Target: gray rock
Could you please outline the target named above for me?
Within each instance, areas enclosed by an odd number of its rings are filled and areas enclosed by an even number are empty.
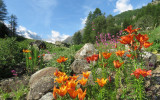
[[[54,77],[56,77],[52,74],[57,70],[58,70],[57,68],[53,67],[48,67],[43,69],[42,69],[38,71],[32,75],[29,82],[30,90],[27,97],[27,100],[33,100],[41,98],[41,96],[48,92],[53,90],[54,84]]]
[[[151,100],[160,100],[160,64],[156,69],[152,71],[152,76],[150,77],[146,77],[145,80],[145,85],[147,97],[148,98]]]
[[[43,56],[43,60],[44,62],[48,62],[49,61],[53,58],[54,54],[45,54],[45,56]]]
[[[85,60],[83,59],[89,56],[91,56],[95,53],[97,53],[97,51],[94,46],[94,45],[90,43],[86,43],[75,55],[75,59]]]
[[[40,49],[46,49],[46,45],[45,42],[38,40],[34,41],[36,42],[31,42],[30,44],[31,46],[35,45]]]
[[[85,60],[79,60],[78,59],[74,60],[74,61],[70,66],[74,73],[79,74],[85,71],[90,71],[91,70],[90,65],[91,64],[87,64],[89,63]]]
[[[53,100],[54,99],[53,96],[52,92],[50,92],[46,94],[39,99],[40,100]]]
[[[154,54],[150,52],[144,51],[142,51],[142,57],[144,60],[145,66],[146,66],[150,69],[151,68],[155,68],[156,66],[157,60],[157,56]]]

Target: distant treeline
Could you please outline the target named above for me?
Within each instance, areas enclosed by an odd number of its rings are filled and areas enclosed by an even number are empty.
[[[153,29],[154,28],[160,25],[160,3],[158,4],[153,4],[149,3],[148,5],[141,8],[142,9],[131,10],[124,12],[115,16],[109,15],[106,17],[104,12],[103,14],[99,8],[96,8],[94,12],[90,12],[87,18],[84,29],[83,28],[83,33],[79,32],[81,31],[75,32],[75,33],[72,39],[74,44],[89,43],[87,42],[94,43],[96,42],[96,36],[98,36],[98,33],[109,33],[113,35],[114,35],[119,32],[119,31],[124,29],[128,26],[131,25],[135,28],[139,27],[140,28],[143,30]]]

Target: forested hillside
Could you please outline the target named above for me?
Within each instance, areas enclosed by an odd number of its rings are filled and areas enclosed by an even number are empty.
[[[86,23],[84,28],[84,32],[82,36],[76,35],[79,33],[77,32],[76,31],[73,37],[73,40],[72,40],[74,44],[87,43],[87,42],[94,43],[96,42],[96,36],[100,35],[97,33],[109,33],[113,35],[114,35],[128,26],[131,25],[135,28],[139,27],[140,29],[141,27],[141,31],[147,30],[151,30],[159,26],[160,24],[160,5],[159,1],[154,1],[154,2],[147,4],[149,5],[143,6],[143,7],[139,9],[131,10],[124,12],[115,16],[110,15],[106,16],[105,13],[101,12],[102,11],[98,8],[96,8],[94,12],[90,12],[88,15]],[[83,38],[80,38],[81,37]],[[79,40],[80,39],[82,40]]]

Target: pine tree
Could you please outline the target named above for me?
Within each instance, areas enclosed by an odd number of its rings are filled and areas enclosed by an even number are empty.
[[[16,15],[13,15],[13,14],[9,17],[10,29],[12,33],[12,36],[15,35],[16,31],[17,23],[17,19]]]
[[[81,44],[82,42],[82,36],[80,31],[79,31],[75,33],[73,37],[73,40],[74,44]]]
[[[6,20],[7,11],[6,6],[3,1],[4,0],[0,0],[0,21],[2,21]]]

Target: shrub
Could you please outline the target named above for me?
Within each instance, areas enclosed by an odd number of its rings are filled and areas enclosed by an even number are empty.
[[[10,71],[11,67],[12,67],[18,63],[22,61],[23,54],[22,53],[21,51],[20,53],[20,49],[16,41],[16,38],[6,38],[4,39],[0,39],[0,44],[1,42],[0,47],[0,72],[2,76],[0,76],[0,78],[3,76],[5,76],[10,73],[6,72],[7,71],[11,72]]]

